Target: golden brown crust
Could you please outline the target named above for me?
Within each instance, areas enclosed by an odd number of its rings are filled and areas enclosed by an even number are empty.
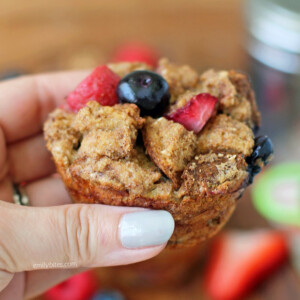
[[[44,126],[45,138],[47,143],[47,147],[51,153],[53,157],[55,162],[66,167],[68,167],[73,160],[74,156],[77,154],[75,149],[80,139],[80,134],[72,125],[73,121],[75,117],[75,114],[66,112],[61,109],[55,109],[49,116],[47,121]]]
[[[106,156],[95,158],[89,156],[81,157],[74,161],[69,169],[73,178],[81,177],[84,180],[93,182],[106,188],[128,191],[132,194],[140,195],[152,190],[156,182],[160,180],[161,174],[156,166],[148,159],[144,153],[144,151],[138,148],[136,155],[131,158],[114,160]]]
[[[253,91],[252,90],[246,75],[235,71],[216,71],[211,69],[203,73],[200,77],[201,84],[203,91],[213,95],[219,99],[219,107],[220,111],[231,116],[232,117],[237,120],[245,123],[249,126],[253,128],[256,126],[260,126],[260,115],[257,109]]]
[[[254,145],[254,136],[252,130],[248,126],[243,123],[236,120],[229,116],[223,114],[221,114],[210,120],[202,131],[198,138],[197,145],[197,153],[205,153],[212,150],[217,151],[226,151],[230,153],[241,153],[245,155],[245,157],[251,155]]]
[[[176,229],[170,240],[169,239],[168,248],[176,248],[191,247],[206,241],[215,235],[227,222],[231,216],[235,209],[236,205],[236,195],[232,195],[231,198],[223,199],[228,203],[224,209],[218,210],[213,209],[204,211],[198,217],[198,222],[191,223],[187,224],[176,224]]]
[[[174,187],[175,189],[179,187],[181,182],[181,174],[189,161],[194,157],[196,146],[196,135],[192,132],[187,130],[180,124],[167,119],[163,117],[155,119],[148,117],[142,131],[144,143],[147,152],[156,165],[173,181]]]
[[[59,170],[72,198],[77,202],[86,203],[100,203],[109,205],[128,206],[135,206],[156,209],[161,209],[168,210],[173,216],[175,220],[176,226],[175,230],[169,242],[169,247],[185,247],[194,245],[209,238],[222,228],[234,210],[236,205],[236,201],[243,192],[247,180],[244,176],[235,182],[234,179],[240,171],[243,175],[243,170],[237,170],[229,182],[225,182],[216,193],[208,193],[207,190],[193,196],[184,194],[186,185],[190,184],[189,179],[185,179],[185,185],[181,191],[183,195],[180,199],[177,193],[171,190],[166,198],[166,193],[154,196],[132,195],[130,190],[113,188],[89,179],[85,179],[76,172],[69,173],[63,168],[57,170]],[[195,186],[191,191],[195,192]],[[199,176],[198,180],[202,180]]]
[[[252,120],[255,126],[259,127],[261,123],[261,116],[256,103],[254,91],[252,89],[248,78],[245,74],[237,72],[233,70],[231,70],[228,75],[230,80],[235,87],[237,91],[243,98],[248,100],[251,106],[252,114],[251,113],[252,119]]]
[[[186,90],[196,88],[199,82],[199,75],[194,69],[187,65],[178,65],[171,63],[168,59],[164,58],[159,61],[157,71],[159,74],[163,76],[168,83],[170,88],[171,99],[171,103],[176,100],[177,96],[185,92]]]
[[[248,178],[247,165],[242,155],[238,154],[230,154],[222,152],[216,153],[212,152],[207,154],[197,155],[193,161],[188,164],[182,176],[183,182],[178,194],[188,195],[194,198],[199,197],[199,195],[205,196],[206,195],[221,195],[234,192],[238,190],[246,183]]]
[[[112,158],[121,158],[129,156],[132,154],[137,135],[137,130],[141,128],[145,120],[140,117],[140,112],[137,106],[132,104],[116,105],[113,108],[109,106],[101,106],[95,101],[91,101],[76,114],[73,124],[74,129],[80,132],[82,136],[81,145],[77,154],[81,157],[86,156],[92,156],[97,157],[106,156]]]

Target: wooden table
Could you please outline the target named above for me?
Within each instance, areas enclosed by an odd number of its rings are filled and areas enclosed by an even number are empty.
[[[93,56],[96,64],[109,58],[110,53],[121,43],[130,40],[140,40],[155,46],[165,55],[179,62],[189,63],[199,69],[211,67],[226,68],[239,68],[243,66],[244,57],[242,49],[243,33],[241,15],[241,0],[217,0],[213,1],[205,0],[163,0],[159,1],[119,0],[102,1],[96,0],[85,0],[66,1],[52,0],[47,2],[38,0],[20,1],[16,6],[16,1],[6,0],[0,0],[0,36],[1,40],[0,55],[0,70],[11,68],[21,68],[33,72],[88,65],[93,63],[93,59],[80,61],[80,57],[87,55]]]

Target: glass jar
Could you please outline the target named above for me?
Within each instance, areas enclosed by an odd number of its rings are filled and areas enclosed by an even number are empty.
[[[250,56],[249,71],[257,97],[258,105],[262,115],[262,125],[260,133],[269,135],[274,143],[275,153],[275,161],[284,161],[294,159],[300,159],[300,142],[297,133],[299,127],[300,97],[300,1],[296,0],[248,0],[245,5],[246,23],[248,33],[248,37],[246,43],[246,49]],[[296,144],[292,142],[295,139],[297,135],[298,140]],[[290,149],[290,144],[297,149]]]

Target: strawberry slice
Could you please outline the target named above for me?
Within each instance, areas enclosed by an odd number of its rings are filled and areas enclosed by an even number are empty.
[[[72,276],[67,280],[53,287],[47,291],[44,295],[47,300],[86,300],[91,298],[95,293],[97,289],[97,280],[95,276],[92,272],[88,271]]]
[[[288,253],[287,245],[282,234],[276,231],[270,230],[254,230],[252,231],[233,231],[225,233],[216,238],[211,250],[211,255],[205,273],[205,289],[212,299],[219,300],[228,300],[239,299],[243,296],[260,281],[282,264],[286,260]]]
[[[207,93],[202,93],[195,96],[184,106],[178,109],[174,112],[167,115],[166,114],[166,118],[182,124],[187,130],[191,130],[195,132],[195,133],[199,133],[204,126],[213,114],[216,105],[218,101],[217,98]]]
[[[130,42],[122,45],[120,47],[115,53],[112,58],[112,61],[117,62],[142,62],[148,64],[149,66],[156,67],[158,60],[159,56],[156,50],[146,44],[139,42]]]
[[[116,92],[116,88],[120,80],[120,77],[109,69],[106,65],[103,65],[98,67],[76,87],[76,89],[67,96],[67,102],[71,110],[76,112],[77,111],[84,107],[87,102],[91,100],[95,100],[102,105],[112,106],[118,102]]]

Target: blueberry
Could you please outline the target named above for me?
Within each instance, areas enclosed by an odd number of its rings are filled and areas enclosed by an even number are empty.
[[[108,291],[101,291],[97,293],[93,296],[91,300],[125,300],[125,298],[117,291],[112,291],[106,290]]]
[[[270,139],[266,136],[260,136],[256,138],[255,139],[255,144],[253,150],[253,151],[250,157],[247,157],[246,161],[248,164],[248,171],[250,175],[249,178],[249,183],[252,183],[253,181],[254,176],[258,174],[261,170],[262,167],[268,164],[271,159],[274,152],[273,149],[273,145]]]
[[[120,103],[131,103],[135,104],[139,107],[141,111],[141,115],[149,115],[155,117],[163,115],[165,109],[169,103],[170,96],[169,92],[169,88],[168,84],[164,78],[158,74],[153,72],[144,70],[135,71],[125,76],[119,83],[117,87],[117,92],[118,98]]]
[[[257,165],[248,165],[247,172],[248,170],[249,175],[248,180],[248,184],[252,184],[255,176],[259,174],[261,171],[261,167]]]
[[[273,153],[273,145],[270,139],[266,136],[260,136],[256,138],[255,139],[255,145],[253,151],[251,155],[247,160],[248,164],[256,165],[257,164],[258,164],[260,160],[264,165],[267,165],[271,158]]]

